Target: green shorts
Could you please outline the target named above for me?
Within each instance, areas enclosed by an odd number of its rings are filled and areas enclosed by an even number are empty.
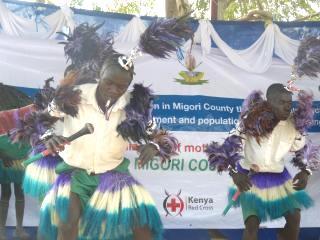
[[[100,174],[93,175],[89,175],[85,170],[81,169],[75,169],[72,174],[71,181],[71,192],[77,194],[80,199],[80,200],[82,208],[83,210],[84,208],[95,191],[99,183],[100,175]],[[112,170],[113,171],[117,171],[127,173],[129,174],[128,167],[130,163],[128,159],[125,158],[119,166]]]

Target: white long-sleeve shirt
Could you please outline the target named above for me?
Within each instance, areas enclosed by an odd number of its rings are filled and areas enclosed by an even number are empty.
[[[305,144],[305,137],[300,134],[295,128],[292,118],[279,122],[268,137],[260,139],[260,145],[254,137],[246,135],[240,134],[240,132],[236,130],[233,134],[241,135],[245,139],[243,140],[244,146],[244,158],[240,162],[241,167],[245,169],[250,170],[251,165],[254,164],[258,165],[259,169],[259,172],[273,172],[278,173],[284,171],[284,159],[285,155],[292,151],[292,152],[300,150]]]
[[[94,127],[94,132],[90,134],[81,137],[75,140],[69,145],[65,145],[65,150],[59,153],[66,163],[77,168],[85,169],[89,173],[102,173],[115,168],[121,163],[128,145],[128,142],[123,139],[116,130],[117,126],[125,119],[126,115],[124,109],[130,99],[130,93],[126,93],[120,97],[113,107],[107,121],[104,114],[100,109],[96,101],[95,93],[97,88],[97,84],[85,84],[78,87],[81,91],[81,102],[78,106],[79,108],[78,115],[74,117],[65,114],[57,110],[49,110],[50,115],[58,117],[63,117],[63,136],[67,137],[78,131],[87,123],[91,123]]]

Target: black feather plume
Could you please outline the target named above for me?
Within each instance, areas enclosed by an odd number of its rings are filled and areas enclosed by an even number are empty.
[[[189,14],[179,18],[165,19],[159,18],[152,22],[149,26],[141,36],[140,38],[139,47],[142,52],[147,53],[157,58],[165,58],[169,57],[170,53],[176,51],[177,47],[181,46],[185,40],[189,39],[193,35],[192,31],[187,22],[189,18]]]
[[[69,35],[62,34],[67,37],[67,42],[62,42],[60,43],[65,44],[64,48],[65,54],[68,60],[71,60],[72,65],[77,69],[81,68],[84,64],[88,64],[91,61],[93,65],[100,57],[102,52],[106,51],[107,49],[112,48],[113,41],[113,37],[109,34],[105,34],[105,37],[100,37],[97,31],[103,24],[95,25],[90,26],[88,23],[82,23],[74,29],[74,31]]]
[[[37,110],[42,110],[46,109],[49,103],[53,100],[55,92],[55,90],[52,86],[51,88],[50,82],[54,81],[53,80],[53,77],[52,77],[45,80],[45,84],[43,88],[39,90],[39,92],[35,95],[34,99],[34,103]]]
[[[294,61],[296,69],[296,71],[299,77],[306,75],[310,77],[317,77],[320,71],[320,39],[319,39],[315,37],[310,37],[305,39],[301,42],[301,43],[298,49],[298,53],[297,56]]]
[[[67,86],[62,86],[58,88],[57,88],[54,99],[55,100],[55,104],[58,106],[59,110],[65,113],[74,117],[78,114],[78,106],[81,100],[81,90],[77,89],[73,89],[75,88],[72,86]]]
[[[101,37],[96,31],[104,24],[90,26],[88,23],[82,23],[74,29],[73,33],[69,35],[62,34],[67,37],[67,41],[61,44],[65,44],[64,49],[67,60],[71,60],[71,63],[65,71],[65,76],[70,71],[77,72],[76,78],[73,84],[78,85],[88,83],[95,83],[105,58],[114,52],[113,45],[113,37],[111,33],[106,33]]]

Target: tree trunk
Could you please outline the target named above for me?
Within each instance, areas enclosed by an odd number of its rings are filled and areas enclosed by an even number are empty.
[[[182,16],[186,14],[189,11],[190,7],[189,8],[188,0],[166,0],[165,4],[166,6],[166,17],[169,18]]]
[[[215,0],[211,0],[211,20],[218,20],[218,14],[219,2]]]
[[[232,1],[233,0],[212,0],[212,5],[214,1],[215,3],[216,1],[217,7],[217,20],[224,20],[224,13],[226,9]]]
[[[176,0],[166,0],[165,4],[166,8],[166,17],[169,18],[170,18],[178,16],[178,10]]]

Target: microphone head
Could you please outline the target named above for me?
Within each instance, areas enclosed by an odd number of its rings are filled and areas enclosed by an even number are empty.
[[[92,124],[90,123],[86,123],[85,126],[88,130],[90,134],[94,132],[94,128]]]

